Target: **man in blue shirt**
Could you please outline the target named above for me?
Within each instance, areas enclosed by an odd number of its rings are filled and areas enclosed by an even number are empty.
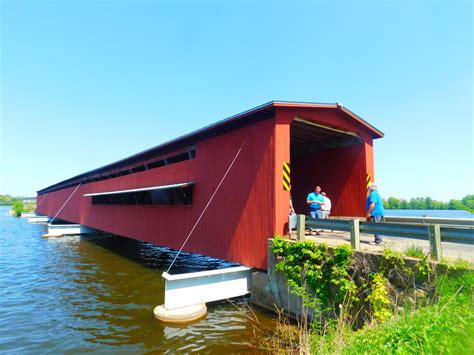
[[[368,190],[369,194],[367,198],[366,205],[366,218],[370,220],[370,222],[375,223],[380,223],[384,222],[384,209],[382,199],[378,191],[378,186],[374,183],[370,183]],[[374,245],[379,245],[382,243],[382,239],[380,235],[374,234],[375,239],[374,242],[370,242],[369,244]]]
[[[315,218],[322,218],[321,207],[321,205],[324,205],[324,197],[320,194],[321,190],[321,186],[316,186],[315,188],[315,192],[310,193],[308,194],[306,203],[309,205],[310,209],[310,217]],[[316,234],[320,234],[317,231],[316,232]],[[315,230],[312,229],[312,231],[315,231]]]

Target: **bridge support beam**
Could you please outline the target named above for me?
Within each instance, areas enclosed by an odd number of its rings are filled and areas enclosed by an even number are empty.
[[[28,218],[27,222],[30,223],[46,224],[50,222],[51,218],[49,216],[45,216],[35,215],[33,216]]]
[[[91,234],[97,231],[93,229],[79,224],[48,224],[48,233],[43,235],[43,237],[56,237],[66,235],[74,235],[87,234]]]
[[[241,266],[229,268],[175,275],[171,275],[165,272],[161,275],[165,280],[165,301],[164,305],[156,306],[153,312],[156,318],[162,321],[167,322],[179,323],[188,322],[200,318],[206,314],[206,302],[221,300],[245,295],[250,292],[252,275],[251,268]]]

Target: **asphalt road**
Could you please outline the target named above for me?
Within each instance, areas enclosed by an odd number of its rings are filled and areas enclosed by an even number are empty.
[[[360,244],[361,250],[377,252],[381,252],[386,248],[403,252],[412,245],[418,246],[422,248],[425,254],[429,253],[429,242],[424,240],[413,239],[398,237],[383,236],[383,244],[379,246],[375,246],[369,245],[369,242],[374,240],[373,235],[364,234],[360,234]],[[448,259],[454,260],[460,258],[468,261],[474,264],[474,245],[454,243],[442,242],[442,257]],[[349,233],[336,231],[332,232],[327,231],[320,234],[322,235],[306,235],[306,239],[315,241],[319,243],[325,243],[329,245],[334,246],[346,243],[350,243],[350,238]]]

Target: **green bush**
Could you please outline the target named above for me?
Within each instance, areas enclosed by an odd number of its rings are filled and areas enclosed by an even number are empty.
[[[20,201],[15,201],[13,204],[13,209],[12,207],[13,213],[13,215],[17,217],[20,217],[23,210],[23,203]]]

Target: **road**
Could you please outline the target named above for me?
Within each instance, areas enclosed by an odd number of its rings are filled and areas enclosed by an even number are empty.
[[[386,248],[403,252],[413,245],[421,247],[426,254],[429,253],[429,244],[428,240],[409,239],[409,238],[383,236],[383,245],[377,246],[368,244],[374,239],[373,235],[364,234],[360,233],[360,246],[363,251],[381,252]],[[448,259],[453,260],[460,258],[474,264],[474,245],[454,243],[442,242],[442,257]],[[306,240],[312,240],[319,243],[325,243],[331,246],[335,246],[347,243],[350,244],[350,238],[349,233],[345,232],[334,231],[334,232],[327,231],[320,234],[322,235],[306,235]]]

